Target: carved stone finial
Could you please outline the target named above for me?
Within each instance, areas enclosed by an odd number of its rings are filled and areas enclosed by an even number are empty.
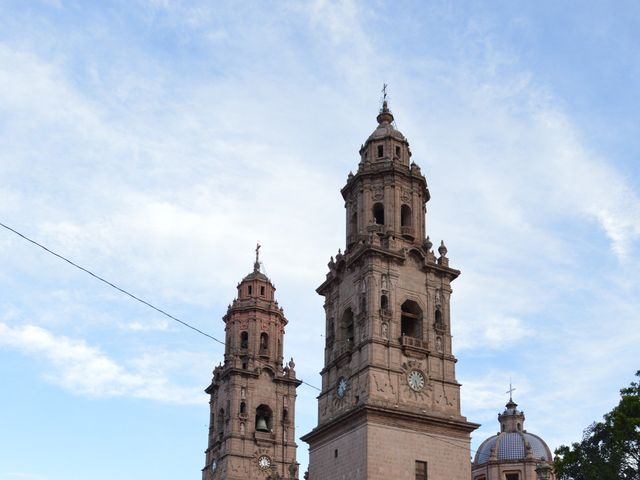
[[[292,370],[295,368],[295,363],[293,359],[294,358],[291,358],[288,364],[288,365],[291,371]]]
[[[433,245],[433,244],[431,241],[429,236],[427,236],[424,242],[424,245],[428,252],[429,251],[430,251]]]
[[[441,243],[438,249],[439,254],[440,252],[441,257],[446,257],[448,251],[446,246],[445,245],[443,240],[441,240]]]
[[[548,463],[546,462],[542,462],[537,465],[535,470],[537,478],[537,480],[549,480],[551,471],[553,470],[552,466]]]

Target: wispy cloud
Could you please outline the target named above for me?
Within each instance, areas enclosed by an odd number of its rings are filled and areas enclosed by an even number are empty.
[[[425,10],[352,1],[281,2],[264,7],[157,0],[132,2],[126,17],[90,15],[65,23],[35,15],[41,22],[22,22],[17,37],[0,43],[0,175],[0,214],[12,224],[100,274],[187,319],[193,318],[220,334],[225,305],[233,299],[235,284],[251,267],[254,243],[261,240],[268,272],[278,287],[278,297],[289,319],[285,350],[296,358],[298,374],[317,385],[322,361],[323,310],[314,288],[322,281],[328,259],[344,243],[344,207],[339,192],[349,170],[357,168],[357,148],[373,128],[381,82],[391,83],[391,108],[429,182],[428,227],[433,240],[445,239],[452,265],[464,273],[453,285],[452,326],[463,386],[463,414],[485,424],[482,433],[495,430],[495,414],[503,407],[507,376],[513,375],[531,420],[562,441],[586,423],[576,408],[560,428],[556,411],[570,402],[600,408],[611,398],[603,393],[612,369],[619,373],[635,361],[639,302],[635,276],[640,229],[640,195],[611,153],[584,134],[563,101],[510,44],[497,40],[491,22],[472,16],[459,5],[431,5]],[[201,386],[188,386],[184,372],[208,370],[222,358],[178,333],[163,319],[145,317],[111,292],[96,289],[53,259],[3,235],[0,239],[4,315],[0,327],[1,346],[40,359],[49,382],[82,396],[123,396],[186,404],[204,403]],[[315,392],[300,387],[300,433],[314,426]],[[104,27],[109,18],[132,27],[114,34]],[[111,335],[123,341],[116,352]]]
[[[177,354],[171,355],[174,362],[164,363],[155,357],[152,362],[148,357],[140,358],[133,362],[138,367],[133,370],[122,365],[99,349],[82,340],[71,339],[65,336],[57,336],[44,328],[32,325],[26,325],[13,327],[0,322],[0,346],[15,349],[25,354],[44,359],[50,364],[45,376],[48,380],[74,393],[96,397],[129,396],[157,401],[184,404],[197,404],[202,402],[203,395],[198,393],[200,388],[179,387],[170,383],[164,370],[175,368]]]

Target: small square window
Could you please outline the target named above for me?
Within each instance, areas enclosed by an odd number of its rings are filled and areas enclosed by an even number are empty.
[[[505,480],[520,480],[520,478],[519,473],[507,473],[505,477]]]

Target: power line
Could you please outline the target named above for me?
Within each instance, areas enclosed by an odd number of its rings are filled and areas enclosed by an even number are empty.
[[[38,242],[30,238],[18,231],[0,222],[0,226],[38,247],[66,262],[76,268],[88,274],[98,280],[135,300],[151,308],[161,314],[206,337],[224,346],[225,342],[174,316],[164,310],[137,296],[109,281],[86,268],[76,263],[62,255],[52,250]],[[321,389],[300,379],[303,384],[320,391]],[[258,359],[258,363],[262,363]]]
[[[224,342],[181,320],[161,309],[127,291],[98,275],[63,256],[53,251],[41,244],[10,227],[1,222],[0,225],[1,226],[40,248],[66,262],[78,269],[90,275],[100,281],[143,304],[149,307],[175,321],[225,346]]]
[[[38,247],[66,262],[76,268],[90,275],[96,279],[137,301],[151,308],[161,314],[224,346],[224,342],[209,334],[170,314],[164,310],[146,301],[111,282],[98,275],[86,268],[55,252],[43,245],[1,222],[0,226]],[[423,432],[426,435],[457,448],[466,449],[464,446],[447,441],[439,436]],[[299,378],[301,383],[318,391],[322,391],[321,389]],[[470,452],[476,452],[476,450],[469,448]],[[265,365],[267,364],[258,360],[256,361]]]
[[[195,331],[224,346],[224,342],[205,332],[176,317],[133,294],[129,292],[80,265],[61,255],[12,228],[0,222],[0,226],[10,231],[27,241],[66,262],[78,269],[135,300],[145,305],[190,329]],[[435,435],[425,433],[425,434],[455,447],[466,449],[465,447],[445,440]],[[301,383],[318,391],[322,391],[321,389],[299,378]],[[265,365],[267,364],[259,360],[256,361]],[[473,453],[476,450],[470,449]]]

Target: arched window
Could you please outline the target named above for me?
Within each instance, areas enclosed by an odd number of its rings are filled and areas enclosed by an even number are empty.
[[[283,423],[287,423],[288,421],[288,411],[287,407],[283,407],[282,419]]]
[[[408,205],[404,204],[401,207],[401,226],[408,227],[412,226],[412,214],[411,209]]]
[[[373,209],[373,216],[376,224],[380,225],[384,225],[385,221],[384,216],[384,206],[383,204],[378,202],[374,204]]]
[[[354,211],[350,219],[350,235],[353,236],[357,235],[357,212]]]
[[[263,332],[262,332],[260,336],[260,353],[261,355],[268,354],[269,348],[269,338],[267,333]]]
[[[240,337],[240,348],[243,349],[247,349],[248,347],[249,340],[249,336],[247,331],[242,331]]]
[[[210,432],[214,431],[215,427],[216,427],[215,420],[215,414],[213,410],[211,410],[210,417],[210,421],[209,430]]]
[[[272,410],[266,405],[262,404],[256,409],[255,426],[255,430],[262,432],[270,432],[272,428]]]
[[[334,340],[335,331],[335,327],[333,318],[330,318],[327,323],[327,327],[326,338],[328,343],[332,343]]]
[[[341,325],[343,333],[343,338],[348,344],[353,344],[354,340],[354,322],[353,313],[351,308],[347,308],[344,313],[342,317]]]
[[[401,307],[401,335],[421,339],[422,339],[422,311],[417,303],[411,300],[406,300]]]
[[[218,415],[217,430],[220,441],[222,439],[224,432],[224,424],[225,420],[224,416],[225,414],[224,409],[221,408]]]
[[[246,413],[246,404],[243,400],[240,404],[240,415],[245,415]]]

